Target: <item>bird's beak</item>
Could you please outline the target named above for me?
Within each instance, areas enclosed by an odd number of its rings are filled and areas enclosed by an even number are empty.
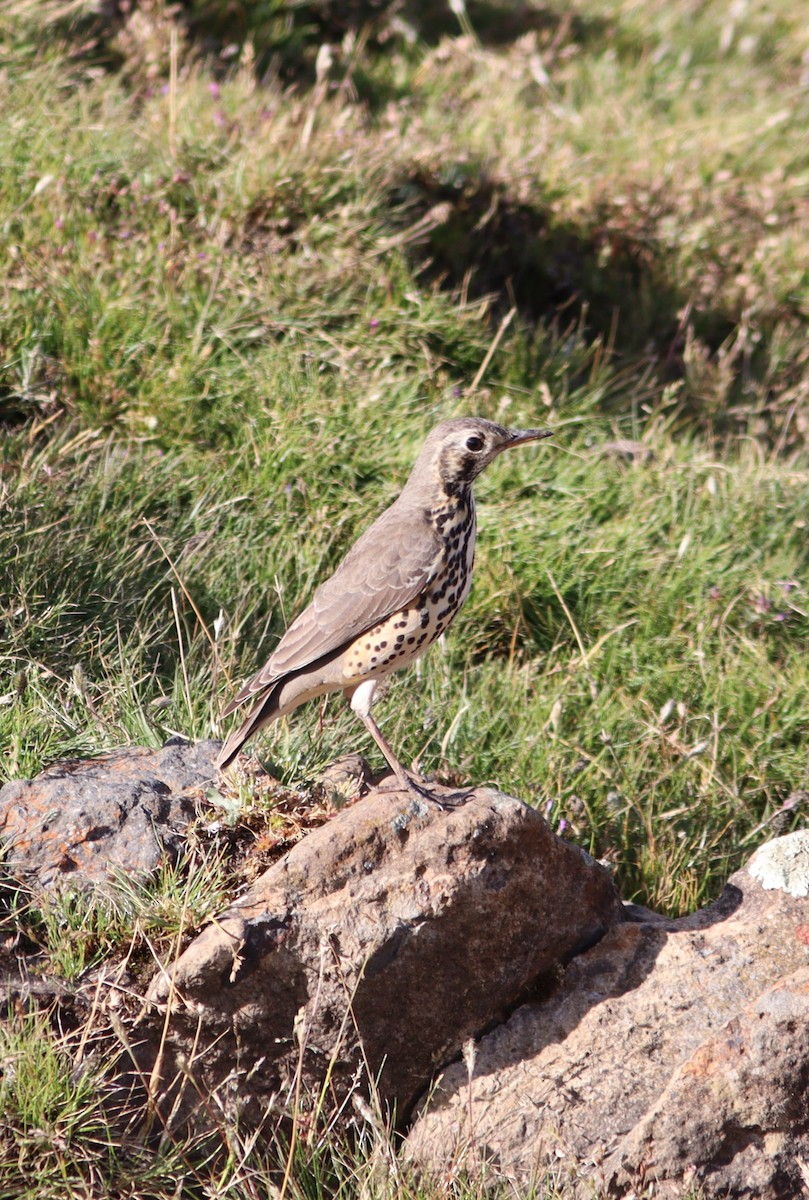
[[[510,430],[510,440],[507,447],[540,440],[553,436],[553,431],[549,429],[528,429],[526,430]]]

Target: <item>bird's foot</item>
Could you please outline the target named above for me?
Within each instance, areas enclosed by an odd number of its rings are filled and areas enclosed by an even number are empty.
[[[416,777],[409,772],[404,771],[400,777],[397,773],[397,778],[402,788],[419,801],[428,801],[442,809],[449,809],[458,807],[467,802],[473,794],[473,789],[460,790],[456,791],[445,789],[440,785],[427,782]]]
[[[441,809],[446,810],[459,807],[469,801],[474,793],[474,789],[467,789],[465,790],[449,790],[438,795],[433,793],[430,798]]]

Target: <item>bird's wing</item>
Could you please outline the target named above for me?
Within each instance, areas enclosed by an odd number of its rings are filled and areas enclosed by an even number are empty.
[[[347,644],[385,618],[410,605],[425,589],[438,569],[441,561],[442,541],[419,510],[408,519],[397,519],[395,505],[385,511],[360,538],[330,577],[318,589],[308,607],[292,622],[264,667],[245,685],[223,711],[225,716],[288,673],[298,670]]]

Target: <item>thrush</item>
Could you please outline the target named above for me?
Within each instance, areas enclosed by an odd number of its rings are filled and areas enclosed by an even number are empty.
[[[255,701],[245,720],[225,743],[218,759],[220,769],[228,767],[251,736],[264,726],[293,711],[299,704],[341,689],[368,730],[403,788],[435,799],[399,761],[370,713],[378,683],[390,673],[413,662],[446,630],[466,600],[471,585],[476,543],[476,522],[473,481],[501,451],[551,436],[550,429],[511,430],[477,417],[444,421],[430,432],[400,495],[360,537],[328,580],[321,584],[308,607],[290,625],[267,662],[224,709],[225,717],[250,700]]]

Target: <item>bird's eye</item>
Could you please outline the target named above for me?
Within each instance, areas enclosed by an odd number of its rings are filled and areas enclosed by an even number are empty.
[[[483,449],[484,445],[483,439],[476,435],[471,435],[466,442],[466,446],[469,451],[478,452]]]

